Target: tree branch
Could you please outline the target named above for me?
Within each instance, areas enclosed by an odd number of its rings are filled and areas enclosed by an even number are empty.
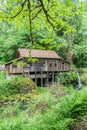
[[[10,18],[14,18],[18,16],[22,11],[27,0],[26,0],[21,4],[21,8],[19,12]]]
[[[38,8],[41,7],[41,4],[38,5],[33,8],[34,9],[30,11],[33,11]]]
[[[39,10],[38,11],[33,17],[31,20],[34,20],[37,16],[42,10],[42,8]]]
[[[43,10],[47,20],[52,27],[55,28],[55,27],[52,22],[51,22],[49,18],[51,18],[51,17],[48,13],[48,12],[45,8],[42,0],[39,0],[41,4]]]
[[[30,39],[32,43],[33,45],[34,43],[34,42],[32,30],[32,26],[31,15],[31,5],[30,0],[27,0],[28,3],[27,4],[29,16],[29,20],[30,28]]]

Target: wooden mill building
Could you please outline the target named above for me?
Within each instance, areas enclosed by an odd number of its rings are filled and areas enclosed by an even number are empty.
[[[41,50],[31,49],[33,50],[26,49],[20,48],[22,49],[18,49],[17,54],[16,60],[15,62],[11,61],[5,64],[6,75],[8,76],[15,75],[22,75],[22,74],[26,76],[27,77],[32,78],[35,82],[36,84],[42,86],[47,84],[51,82],[51,83],[55,81],[54,80],[55,75],[56,75],[60,72],[65,72],[70,70],[70,66],[69,62],[62,60],[58,54],[54,51],[48,50]]]

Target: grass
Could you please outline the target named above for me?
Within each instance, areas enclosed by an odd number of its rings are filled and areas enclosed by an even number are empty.
[[[36,90],[42,93],[46,92],[47,91],[46,87],[38,86],[37,86]]]

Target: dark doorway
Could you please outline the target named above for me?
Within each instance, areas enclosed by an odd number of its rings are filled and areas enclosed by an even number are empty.
[[[41,78],[37,78],[37,86],[41,86]]]

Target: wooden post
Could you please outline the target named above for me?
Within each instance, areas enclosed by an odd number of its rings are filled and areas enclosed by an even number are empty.
[[[35,83],[37,86],[37,72],[35,70]]]
[[[41,71],[41,86],[43,86],[43,71]]]
[[[58,78],[58,87],[60,87],[60,78]]]
[[[46,87],[47,82],[47,78],[45,78],[44,81],[44,86]]]
[[[49,82],[49,74],[47,70],[47,85]]]
[[[28,73],[28,77],[31,78],[31,75],[29,71]]]
[[[52,73],[52,83],[54,83],[54,70]]]

